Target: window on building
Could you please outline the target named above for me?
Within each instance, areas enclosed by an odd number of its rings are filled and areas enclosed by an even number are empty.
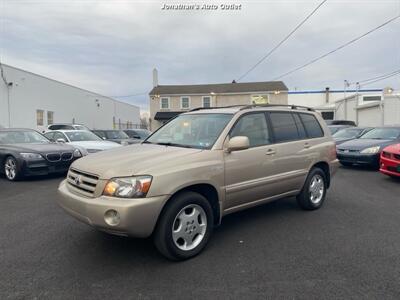
[[[181,97],[181,108],[184,109],[189,109],[190,105],[190,98],[188,97]]]
[[[310,114],[300,113],[300,117],[305,128],[309,138],[314,138],[323,137],[324,135],[323,131],[319,123],[315,117],[316,116],[314,116]]]
[[[52,125],[54,122],[54,112],[50,111],[47,111],[47,123],[48,125]]]
[[[323,119],[326,120],[333,120],[334,118],[334,112],[332,111],[322,111],[321,114]]]
[[[271,142],[265,115],[264,113],[251,113],[253,114],[248,114],[241,117],[234,127],[229,137],[242,136],[248,136],[250,145],[252,147],[270,144]]]
[[[363,96],[363,101],[381,101],[381,96]]]
[[[44,124],[44,111],[42,110],[38,110],[36,111],[37,121],[37,126],[43,126]]]
[[[251,103],[254,104],[269,104],[269,99],[268,95],[252,95],[251,98]]]
[[[298,130],[293,117],[292,113],[280,112],[270,112],[269,114],[273,132],[274,132],[275,142],[279,143],[287,141],[298,140],[299,136]]]
[[[203,99],[203,107],[208,108],[206,107],[211,107],[211,97],[209,96],[204,96]]]
[[[170,105],[169,104],[169,98],[167,97],[163,97],[162,99],[161,97],[160,104],[160,108],[163,109],[169,109]]]

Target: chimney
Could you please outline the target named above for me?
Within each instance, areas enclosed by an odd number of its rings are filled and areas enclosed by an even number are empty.
[[[329,103],[329,99],[330,89],[331,88],[327,87],[325,89],[325,102],[328,103]]]
[[[155,67],[153,70],[153,87],[159,86],[158,85],[158,71]]]

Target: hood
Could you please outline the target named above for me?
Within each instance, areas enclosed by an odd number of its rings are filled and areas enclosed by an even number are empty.
[[[85,148],[87,151],[87,149],[106,150],[114,148],[121,147],[121,145],[117,143],[108,141],[77,141],[75,142],[71,142],[68,144],[74,145]]]
[[[47,143],[29,144],[24,143],[20,144],[16,144],[4,145],[7,149],[10,149],[15,151],[24,152],[46,153],[59,152],[67,152],[65,151],[72,152],[75,148],[73,147],[65,144],[53,143]]]
[[[385,149],[384,147],[384,151],[389,152],[395,154],[400,154],[400,143],[392,145],[386,147]]]
[[[179,164],[182,157],[195,154],[201,152],[202,150],[196,149],[146,144],[136,144],[90,155],[80,159],[75,162],[72,167],[82,171],[98,175],[100,178],[107,179],[115,177],[138,175],[146,175],[150,168],[154,168],[161,169],[163,164],[172,163],[175,165]]]
[[[396,143],[396,141],[390,140],[369,139],[352,139],[354,140],[347,141],[343,143],[338,146],[339,149],[358,150],[360,151],[367,148],[371,147],[378,146],[384,147],[391,144]]]
[[[120,144],[133,144],[140,143],[141,141],[137,139],[108,139],[108,141],[110,141]]]

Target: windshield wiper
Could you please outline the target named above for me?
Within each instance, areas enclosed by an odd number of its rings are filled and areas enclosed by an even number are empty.
[[[158,145],[169,146],[173,146],[187,148],[194,148],[193,146],[180,144],[168,142],[161,142],[157,143],[154,143]]]

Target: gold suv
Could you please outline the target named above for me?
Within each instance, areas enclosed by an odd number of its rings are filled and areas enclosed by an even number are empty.
[[[250,105],[207,109],[197,109],[181,114],[160,128],[142,143],[98,153],[77,160],[71,166],[66,179],[59,186],[59,204],[70,214],[78,219],[103,231],[118,235],[140,237],[152,236],[159,251],[169,259],[182,260],[195,256],[204,249],[215,226],[220,224],[222,216],[284,197],[295,196],[300,207],[307,210],[315,210],[322,206],[333,175],[338,165],[335,146],[328,129],[320,114],[308,108],[290,106]]]

